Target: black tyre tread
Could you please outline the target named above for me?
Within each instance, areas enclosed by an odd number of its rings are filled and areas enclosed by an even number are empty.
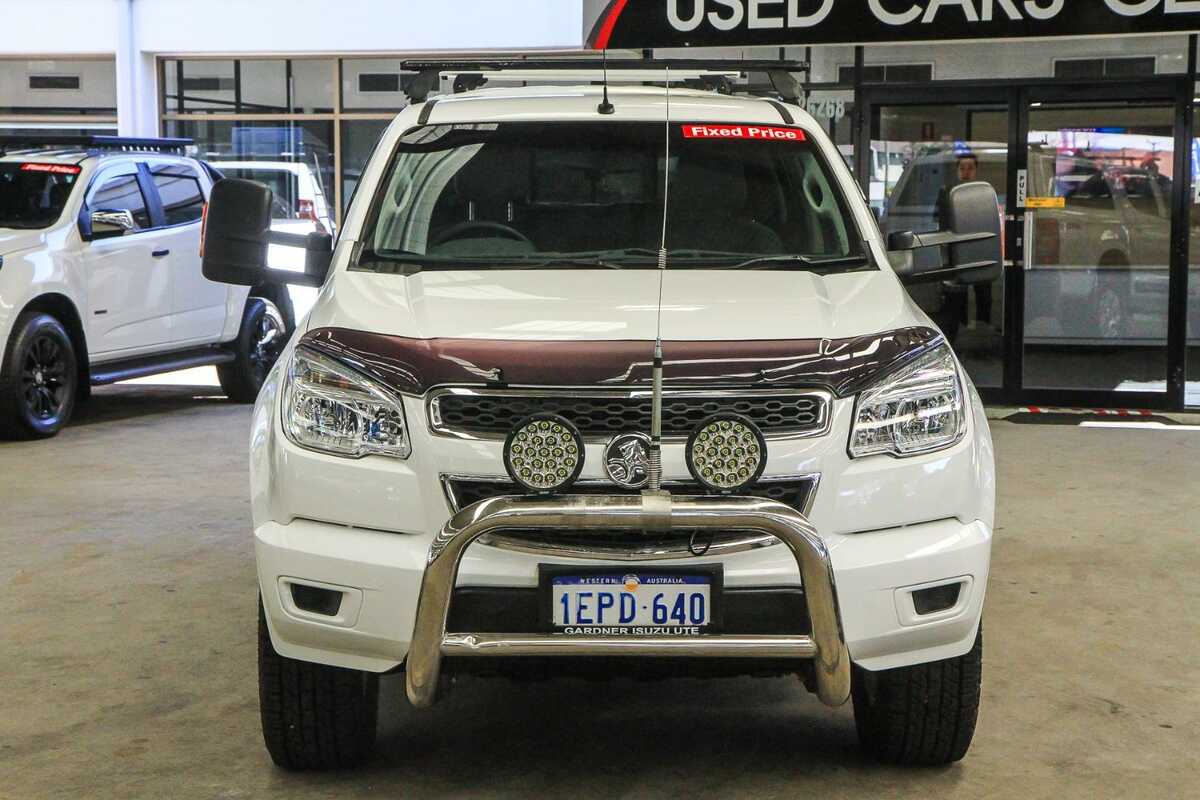
[[[932,766],[948,764],[963,759],[969,748],[975,731],[980,700],[983,636],[981,627],[971,651],[958,658],[870,673],[856,667],[853,691],[855,721],[861,743],[865,750],[883,763]]]
[[[62,330],[65,347],[74,364],[75,351],[69,335],[60,321],[46,312],[33,310],[24,312],[18,316],[10,332],[9,339],[0,352],[0,440],[26,440],[47,438],[54,435],[69,423],[77,397],[79,377],[75,375],[76,387],[70,394],[69,405],[61,424],[52,430],[46,431],[32,429],[21,420],[22,413],[19,409],[18,388],[18,378],[14,373],[13,354],[19,339],[31,321],[45,316]]]
[[[355,767],[369,759],[375,747],[378,697],[378,675],[306,662],[280,656],[273,648],[260,601],[259,622],[259,683],[262,730],[267,749],[276,764],[288,770],[328,770]]]
[[[256,400],[258,387],[253,385],[247,361],[250,344],[251,330],[255,316],[259,313],[258,304],[263,301],[251,297],[246,304],[238,336],[234,343],[236,360],[217,366],[218,380],[223,390],[231,401],[242,404],[252,403]]]
[[[223,390],[231,401],[242,404],[250,404],[255,403],[260,387],[253,375],[249,363],[249,353],[254,344],[254,333],[255,321],[260,313],[265,313],[263,306],[274,301],[259,297],[250,297],[245,307],[238,337],[234,342],[236,360],[217,366],[218,379]]]

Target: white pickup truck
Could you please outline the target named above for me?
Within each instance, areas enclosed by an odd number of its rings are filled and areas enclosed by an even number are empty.
[[[91,386],[193,366],[217,365],[222,386],[233,400],[250,403],[294,326],[289,298],[283,285],[243,287],[208,281],[201,272],[200,243],[203,210],[217,172],[184,154],[189,141],[47,134],[37,138],[0,136],[0,438],[36,438],[54,435],[69,421],[78,400],[86,397]]]
[[[658,85],[619,85],[621,70],[610,69],[610,88],[588,85],[471,90],[413,105],[381,137],[334,248],[313,241],[304,275],[269,269],[271,194],[259,185],[231,180],[217,184],[210,210],[204,269],[211,278],[249,284],[278,277],[323,286],[313,311],[270,373],[256,405],[251,432],[251,491],[260,595],[259,670],[264,738],[274,762],[289,768],[332,768],[362,762],[375,744],[379,674],[402,671],[411,703],[432,705],[448,674],[526,672],[615,675],[796,675],[828,706],[852,701],[863,746],[887,763],[938,764],[960,759],[972,740],[980,694],[983,612],[994,516],[993,449],[981,401],[942,335],[909,298],[902,280],[991,280],[1000,262],[996,193],[984,184],[964,184],[949,193],[947,230],[891,240],[943,253],[938,265],[921,273],[887,248],[869,209],[832,141],[793,103]]]

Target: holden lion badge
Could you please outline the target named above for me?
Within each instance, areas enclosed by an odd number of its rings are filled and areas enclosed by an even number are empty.
[[[647,484],[648,478],[647,466],[651,440],[648,435],[641,433],[626,433],[614,437],[605,448],[604,457],[605,472],[612,481],[622,487],[632,489],[642,488]]]

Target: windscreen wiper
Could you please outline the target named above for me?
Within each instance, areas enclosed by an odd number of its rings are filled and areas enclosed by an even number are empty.
[[[567,267],[596,267],[620,270],[638,266],[633,264],[620,264],[609,261],[600,256],[581,255],[577,256],[565,256],[541,257],[536,260],[531,256],[528,262],[515,262],[519,267],[532,269],[551,269]],[[510,266],[513,262],[505,262],[503,266]]]
[[[733,265],[729,269],[758,269],[776,266],[794,269],[818,271],[868,266],[870,263],[868,257],[862,254],[851,256],[823,258],[814,258],[809,256],[790,254],[774,255],[755,257]]]

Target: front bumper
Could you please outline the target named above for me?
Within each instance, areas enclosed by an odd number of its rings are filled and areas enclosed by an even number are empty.
[[[590,496],[558,499],[498,498],[464,509],[434,538],[363,530],[300,520],[286,526],[267,522],[255,531],[260,583],[273,643],[283,656],[381,673],[408,659],[410,691],[417,703],[429,702],[442,655],[577,655],[584,653],[718,657],[815,658],[822,697],[828,702],[843,702],[850,659],[866,669],[877,670],[960,656],[971,647],[981,614],[990,558],[991,530],[982,522],[964,524],[952,519],[863,534],[818,536],[806,519],[789,507],[756,499],[673,498],[668,506],[646,509],[640,497]],[[812,621],[812,636],[702,637],[696,640],[604,640],[522,634],[445,634],[446,613],[454,586],[522,582],[494,574],[494,570],[531,568],[537,561],[567,563],[584,568],[605,562],[508,554],[470,542],[487,533],[508,527],[594,530],[667,525],[664,515],[675,526],[749,529],[771,533],[787,544],[718,558],[735,584],[802,585]],[[336,619],[305,613],[290,602],[288,584],[294,582],[341,590],[345,599]],[[962,583],[959,601],[950,609],[923,617],[913,614],[911,590],[954,580]],[[479,573],[482,564],[491,565],[492,575]]]

